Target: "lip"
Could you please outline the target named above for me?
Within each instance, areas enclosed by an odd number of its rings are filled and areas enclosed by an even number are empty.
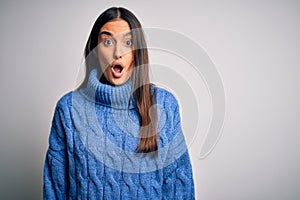
[[[121,78],[124,72],[124,64],[123,66],[122,62],[118,61],[114,61],[116,62],[113,62],[111,66],[112,66],[111,68],[113,76],[116,78]]]

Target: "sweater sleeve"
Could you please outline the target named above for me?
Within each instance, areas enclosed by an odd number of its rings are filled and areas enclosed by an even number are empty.
[[[182,151],[179,155],[181,155],[170,164],[164,168],[163,184],[162,188],[163,192],[163,199],[169,199],[190,200],[195,199],[194,189],[194,185],[192,169],[191,163],[188,151],[186,147],[185,140],[183,139],[183,144],[181,144],[185,147]],[[174,101],[175,109],[172,113],[173,117],[172,125],[173,124],[171,136],[174,139],[179,133],[184,138],[181,126],[180,119],[179,108],[177,102],[178,101]],[[170,148],[168,155],[174,155],[174,149]]]
[[[58,103],[55,110],[50,133],[49,140],[49,146],[46,155],[44,166],[44,171],[43,194],[43,199],[58,199],[56,200],[63,199],[67,199],[67,165],[66,167],[67,161],[66,142],[65,135],[66,131],[66,127],[65,123],[66,121],[65,117],[63,113],[63,106],[59,103]]]

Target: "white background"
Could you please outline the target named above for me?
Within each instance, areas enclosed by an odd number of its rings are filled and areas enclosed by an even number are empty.
[[[213,152],[203,160],[197,159],[200,141],[196,141],[190,149],[192,158],[197,199],[208,200],[231,200],[300,199],[300,177],[300,122],[300,78],[300,39],[300,1],[206,1],[183,1],[179,4],[172,1],[131,1],[127,3],[120,1],[88,1],[44,3],[19,1],[0,1],[0,23],[1,27],[0,38],[0,89],[1,93],[0,116],[1,135],[0,146],[0,199],[42,199],[42,184],[43,166],[52,116],[56,102],[64,94],[74,88],[81,62],[84,47],[93,24],[98,15],[110,6],[124,6],[134,12],[145,27],[160,27],[178,31],[185,34],[203,47],[215,64],[223,80],[226,96],[226,118],[221,138]]]

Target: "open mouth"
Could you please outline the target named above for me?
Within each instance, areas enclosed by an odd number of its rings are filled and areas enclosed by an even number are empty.
[[[119,63],[120,62],[116,63],[113,63],[112,69],[113,75],[115,78],[119,78],[123,75],[122,74],[124,67],[122,64],[123,63]]]
[[[114,65],[113,68],[114,71],[118,73],[121,73],[123,69],[124,68],[120,65]]]

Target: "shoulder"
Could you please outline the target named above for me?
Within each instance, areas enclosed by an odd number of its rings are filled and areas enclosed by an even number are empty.
[[[71,91],[67,93],[60,97],[56,104],[54,111],[53,120],[53,126],[54,128],[58,126],[58,125],[61,126],[70,127],[69,122],[70,124],[72,113],[71,115],[72,105],[72,101],[73,91]]]
[[[170,91],[164,88],[158,87],[159,86],[154,86],[155,90],[156,101],[158,121],[158,129],[160,134],[160,138],[163,146],[170,143],[174,138],[177,134],[177,139],[182,137],[183,136],[181,131],[181,120],[179,104],[174,94]]]
[[[170,128],[171,127],[177,127],[180,122],[180,106],[174,94],[168,90],[157,86],[153,86],[155,87],[155,96],[156,102],[155,102],[159,118],[159,127],[163,127],[165,126]]]
[[[63,110],[70,109],[70,108],[72,104],[73,91],[70,91],[68,92],[59,98],[59,99],[56,104],[56,109],[61,110]]]
[[[178,106],[178,101],[174,94],[170,91],[164,88],[154,85],[152,85],[152,90],[154,91],[155,101],[156,99],[156,104],[160,105],[166,108],[172,108],[176,109]]]

